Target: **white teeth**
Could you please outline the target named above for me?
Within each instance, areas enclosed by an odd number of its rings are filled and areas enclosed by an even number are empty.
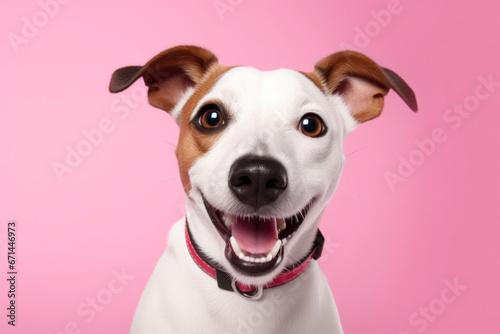
[[[231,236],[230,241],[232,247],[235,253],[236,254],[241,258],[240,254],[244,254],[243,253],[240,246],[237,241],[233,236]]]
[[[242,260],[247,262],[256,263],[263,263],[271,261],[277,254],[281,246],[282,242],[278,239],[273,247],[266,257],[261,255],[257,256],[252,254],[247,254],[243,251],[235,238],[231,235],[230,242],[231,246],[235,254]]]
[[[228,214],[224,214],[223,218],[225,226],[228,227],[232,226],[233,222],[233,216]]]
[[[285,220],[280,218],[280,219],[277,220],[278,226],[279,231],[284,231],[282,230],[286,229],[286,224]]]
[[[273,258],[277,255],[277,254],[281,246],[281,241],[282,240],[278,239],[270,252],[267,257],[269,257],[270,254],[272,259]]]

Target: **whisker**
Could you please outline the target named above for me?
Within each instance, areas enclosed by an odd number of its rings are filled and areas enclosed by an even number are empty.
[[[346,155],[346,157],[348,157],[355,153],[356,153],[367,148],[368,147],[364,147],[357,149],[353,151]]]
[[[357,200],[358,200],[357,196],[356,196],[343,187],[339,185],[338,187],[340,187],[338,188],[344,191],[351,196]]]
[[[153,138],[155,139],[165,143],[175,148],[177,148],[177,145],[174,144],[170,142],[160,138]]]

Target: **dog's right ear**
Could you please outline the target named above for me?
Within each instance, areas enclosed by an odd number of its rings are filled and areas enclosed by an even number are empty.
[[[149,61],[143,66],[129,66],[117,69],[112,75],[109,87],[109,91],[113,93],[121,92],[130,86],[139,78],[143,77],[145,83],[148,87],[148,98],[151,105],[166,111],[171,112],[186,91],[186,90],[199,84],[207,71],[218,61],[215,55],[206,49],[194,46],[178,46],[166,50],[157,55]]]

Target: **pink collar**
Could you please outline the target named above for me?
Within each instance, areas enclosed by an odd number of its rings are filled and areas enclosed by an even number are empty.
[[[312,259],[317,260],[321,255],[324,242],[324,237],[318,229],[315,241],[310,254],[300,261],[288,268],[282,273],[274,278],[271,282],[263,286],[258,287],[246,285],[235,281],[225,272],[220,270],[206,258],[203,258],[199,251],[197,244],[193,240],[186,221],[185,236],[188,249],[191,256],[197,265],[206,273],[217,280],[219,288],[230,291],[235,291],[246,298],[253,299],[259,299],[262,294],[262,290],[279,286],[289,282],[300,275],[306,268]]]

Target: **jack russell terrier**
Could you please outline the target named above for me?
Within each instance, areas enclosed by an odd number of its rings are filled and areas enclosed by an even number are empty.
[[[215,55],[206,49],[193,46],[177,46],[160,53],[142,66],[123,67],[113,73],[109,88],[114,93],[123,91],[141,77],[147,85],[149,104],[169,112],[181,129],[176,153],[181,179],[185,192],[186,216],[174,225],[169,234],[167,248],[161,257],[142,295],[133,320],[131,333],[219,333],[224,334],[247,333],[342,333],[338,312],[326,279],[315,260],[319,258],[324,239],[317,228],[323,211],[336,189],[345,160],[342,141],[359,124],[378,117],[382,110],[385,96],[392,88],[413,111],[417,110],[416,98],[411,88],[393,71],[379,66],[366,56],[350,50],[334,53],[316,63],[314,71],[308,73],[285,69],[262,71],[249,67],[220,65]]]

